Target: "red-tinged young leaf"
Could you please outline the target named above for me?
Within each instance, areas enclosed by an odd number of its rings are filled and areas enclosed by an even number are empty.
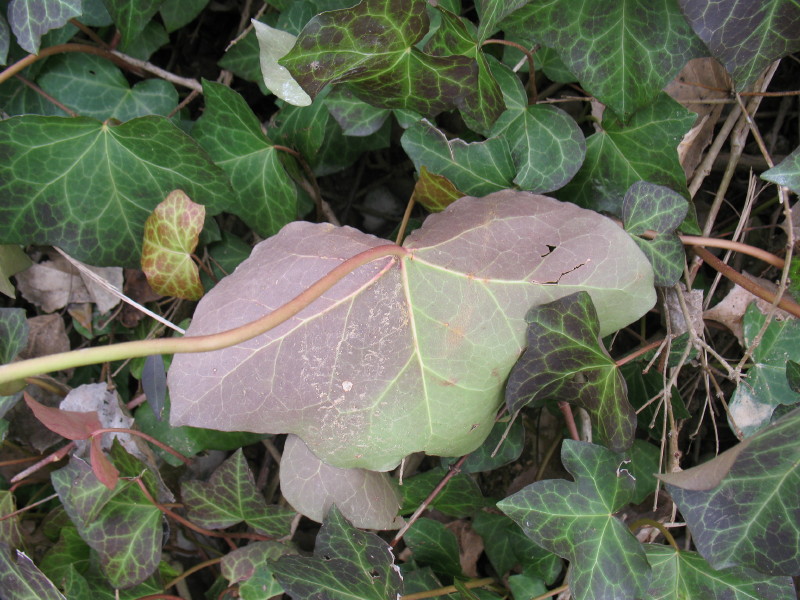
[[[402,588],[402,580],[394,562],[394,557],[388,544],[376,535],[354,528],[333,505],[317,537],[313,557],[283,556],[271,566],[278,581],[290,596],[297,599],[344,600],[385,600],[398,597]]]
[[[430,212],[440,212],[456,200],[466,195],[456,188],[451,181],[442,175],[437,175],[430,172],[425,165],[421,165],[419,177],[415,185],[414,191],[411,198]]]
[[[197,266],[193,261],[192,256],[202,230],[205,217],[205,207],[195,203],[181,190],[174,190],[155,209],[145,222],[141,266],[153,290],[160,294],[190,300],[198,300],[204,293]]]
[[[90,460],[93,472],[99,481],[110,490],[114,490],[119,479],[119,472],[104,453],[102,447],[102,439],[100,435],[92,437],[90,447]]]
[[[354,271],[291,320],[245,343],[219,351],[175,357],[168,376],[172,405],[171,424],[231,430],[298,434],[318,458],[335,467],[389,470],[410,452],[422,451],[443,456],[459,456],[478,448],[491,429],[507,375],[524,347],[527,309],[580,290],[588,290],[597,309],[602,336],[620,328],[650,309],[655,299],[650,265],[627,233],[610,220],[570,204],[523,192],[507,191],[481,198],[464,197],[428,219],[406,239],[401,255],[377,259]],[[247,323],[283,305],[348,258],[387,242],[348,228],[296,222],[256,247],[250,257],[202,299],[187,334],[212,333]]]
[[[38,402],[25,391],[24,396],[26,402],[38,420],[44,424],[50,430],[70,440],[85,440],[90,438],[94,432],[102,428],[97,412],[83,412],[67,411],[45,406]]]
[[[570,561],[571,565],[567,582],[575,600],[587,600],[595,598],[641,598],[650,580],[650,568],[642,546],[625,525],[613,515],[632,500],[635,488],[632,476],[626,469],[623,457],[603,447],[583,442],[564,440],[562,448],[562,463],[576,481],[556,480],[538,481],[498,503],[499,508],[517,522],[535,543]]]
[[[599,323],[589,294],[582,291],[541,306],[532,308],[526,317],[528,323],[527,338],[528,346],[512,370],[506,388],[506,404],[510,413],[514,414],[526,405],[542,406],[547,401],[565,401],[588,411],[600,441],[614,451],[621,452],[629,448],[633,442],[636,426],[636,413],[628,401],[625,382],[613,360],[602,345]]]

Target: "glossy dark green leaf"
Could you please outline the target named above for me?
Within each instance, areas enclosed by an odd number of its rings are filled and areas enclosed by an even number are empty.
[[[529,0],[478,0],[475,4],[479,18],[478,37],[482,41],[494,33],[497,28],[497,24],[509,15],[529,2]]]
[[[132,2],[125,0],[103,0],[106,7],[114,23],[121,33],[121,40],[123,44],[129,44],[141,33],[149,21],[158,11],[164,0],[139,0]]]
[[[70,19],[81,15],[81,0],[12,0],[8,5],[8,22],[20,46],[28,52],[34,54],[38,54],[42,35],[51,30],[63,27]]]
[[[547,0],[527,4],[504,21],[506,28],[528,32],[539,42],[556,50],[563,61],[577,77],[586,90],[615,111],[626,121],[640,108],[652,102],[661,90],[690,59],[704,55],[704,49],[685,20],[674,0],[656,0],[645,2],[638,0],[623,0],[598,5],[577,0]]]
[[[73,568],[82,573],[87,571],[90,565],[90,548],[80,536],[75,526],[71,524],[62,528],[57,542],[48,549],[47,553],[43,556],[39,565],[44,574],[53,581],[59,584],[69,576],[68,569]]]
[[[460,139],[448,140],[445,134],[427,120],[421,120],[407,129],[401,139],[402,146],[413,162],[418,172],[423,165],[432,173],[447,177],[459,190],[469,195],[482,196],[492,192],[513,187],[513,180],[516,174],[516,170],[507,141],[501,137],[493,137],[481,142],[467,143]]]
[[[685,109],[665,94],[660,94],[655,101],[639,110],[628,123],[623,123],[607,110],[600,131],[587,138],[587,150],[585,162],[573,180],[561,192],[559,196],[586,207],[621,215],[623,196],[635,181],[645,181],[668,187],[687,196],[685,176],[678,159],[677,147],[683,135],[694,124],[695,114]]]
[[[142,32],[127,44],[120,44],[119,51],[127,55],[138,59],[147,61],[160,48],[169,42],[169,36],[163,25],[155,20],[151,20],[146,25]]]
[[[443,587],[441,580],[434,573],[430,567],[417,568],[413,563],[407,562],[400,565],[399,566],[403,581],[403,590],[404,594],[408,594],[425,592]],[[464,600],[457,593],[453,593],[436,597],[444,600]]]
[[[676,598],[718,600],[728,599],[739,600],[792,600],[796,598],[790,577],[769,577],[751,570],[742,568],[714,569],[698,553],[687,551],[678,552],[670,546],[649,544],[645,546],[648,561],[652,567],[653,573],[646,597],[652,600],[671,600]]]
[[[456,517],[469,516],[488,504],[482,495],[479,487],[472,477],[463,473],[453,476],[429,505],[445,514]],[[424,501],[434,488],[441,480],[448,471],[443,468],[436,468],[417,475],[403,479],[403,485],[399,487],[403,497],[401,514],[410,514]]]
[[[20,351],[24,349],[27,343],[28,335],[28,326],[25,309],[20,308],[0,308],[0,364],[10,363]]]
[[[603,346],[599,336],[599,322],[589,294],[583,291],[531,309],[528,314],[527,347],[510,373],[506,389],[506,404],[510,413],[514,414],[527,404],[540,406],[549,400],[565,401],[588,411],[594,428],[603,444],[616,451],[625,451],[633,442],[636,425],[636,414],[627,399],[625,383],[614,362]]]
[[[786,364],[786,376],[790,389],[795,392],[800,393],[800,363],[789,359]]]
[[[498,507],[518,523],[532,541],[572,562],[567,581],[576,600],[595,598],[628,598],[641,597],[649,582],[650,570],[643,547],[614,514],[633,499],[635,484],[620,455],[600,446],[566,439],[562,447],[562,463],[576,481],[546,480],[537,482],[498,503]]]
[[[290,534],[289,526],[295,514],[293,510],[267,505],[262,494],[256,489],[253,476],[240,448],[215,471],[208,482],[196,480],[187,481],[182,484],[182,498],[193,522],[208,529],[223,529],[243,521],[265,535],[280,537]]]
[[[703,3],[690,0],[678,0],[679,5],[698,37],[705,43],[712,55],[720,61],[731,74],[739,91],[751,85],[769,64],[779,58],[800,50],[800,7],[795,0],[766,0],[759,2],[751,2],[740,0],[723,0],[711,3]]]
[[[226,86],[208,81],[203,82],[206,101],[206,110],[193,129],[193,136],[207,150],[218,166],[228,174],[237,199],[237,204],[228,210],[241,217],[246,224],[262,236],[272,235],[297,217],[297,192],[294,184],[281,163],[280,153],[263,133],[258,119],[240,95]]]
[[[273,573],[287,593],[294,598],[326,600],[385,600],[399,596],[402,583],[393,561],[394,557],[388,544],[376,535],[353,528],[334,506],[330,511],[317,537],[313,557],[283,556],[272,565]]]
[[[524,449],[525,435],[525,430],[521,420],[517,419],[509,425],[509,421],[500,421],[495,423],[489,435],[480,447],[471,453],[460,469],[462,473],[473,473],[493,470],[518,459]],[[442,459],[443,467],[453,463],[458,459],[452,458]]]
[[[55,585],[40,571],[29,557],[23,551],[13,550],[2,540],[0,546],[0,589],[3,593],[3,600],[66,600],[65,596],[61,594]]]
[[[738,565],[767,574],[792,576],[800,574],[800,505],[795,501],[800,495],[800,446],[797,442],[797,433],[800,426],[800,410],[795,410],[747,440],[721,483],[710,489],[703,485],[691,487],[700,489],[683,489],[683,481],[667,476],[660,476],[667,482],[667,488],[690,528],[693,540],[702,556],[717,570]],[[692,469],[679,474],[685,477],[690,476]]]
[[[196,18],[207,4],[210,0],[164,0],[159,7],[159,11],[162,20],[168,32],[176,31]]]
[[[66,112],[20,81],[14,78],[0,84],[0,106],[10,116],[29,114],[52,116],[67,116]]]
[[[347,136],[361,137],[373,134],[379,130],[391,113],[391,110],[375,107],[354,96],[345,85],[332,90],[325,99],[325,106]]]
[[[419,518],[407,531],[404,537],[404,541],[411,551],[413,560],[418,564],[430,566],[434,572],[455,577],[463,575],[459,559],[459,548],[457,539],[454,533],[445,527],[443,523],[426,518]]]
[[[162,117],[150,116],[134,119],[118,126],[111,126],[92,119],[25,116],[0,121],[0,193],[5,198],[0,208],[0,242],[57,245],[78,259],[90,264],[138,267],[145,220],[155,206],[173,189],[183,189],[194,201],[205,205],[209,214],[215,214],[231,205],[231,193],[227,178],[194,141]]]
[[[739,429],[748,437],[770,422],[770,418],[777,405],[790,405],[800,402],[800,393],[792,390],[786,378],[787,360],[800,361],[800,322],[795,319],[783,320],[772,319],[753,353],[753,364],[749,370],[746,382],[738,386],[729,404],[730,414]],[[753,303],[746,310],[743,321],[745,344],[751,344],[762,328],[765,317]]]
[[[762,179],[787,187],[797,194],[800,194],[800,147],[798,147],[780,163],[774,167],[766,171],[761,175]]]

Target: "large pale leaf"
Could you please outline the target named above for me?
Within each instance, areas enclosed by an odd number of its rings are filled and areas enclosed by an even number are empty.
[[[0,229],[0,243],[56,244],[78,259],[99,266],[108,265],[138,267],[145,220],[156,205],[173,189],[181,188],[195,201],[205,205],[209,214],[216,214],[231,201],[231,190],[224,174],[192,140],[163,117],[153,116],[137,118],[115,127],[87,118],[23,116],[0,121]]]
[[[523,192],[504,191],[481,199],[465,197],[430,218],[407,238],[402,256],[380,258],[358,269],[289,321],[250,341],[220,351],[176,356],[168,377],[172,400],[172,423],[229,430],[296,433],[318,457],[335,466],[388,470],[413,451],[456,457],[478,447],[490,431],[506,377],[525,344],[525,314],[529,308],[581,290],[588,291],[597,309],[602,336],[616,330],[642,315],[655,302],[651,267],[629,236],[608,219],[570,204]],[[202,299],[187,335],[214,333],[249,322],[281,306],[349,257],[386,242],[348,228],[296,222],[256,247],[250,258]]]
[[[565,439],[562,449],[562,463],[576,481],[546,480],[537,482],[498,503],[498,507],[515,520],[535,543],[571,561],[568,583],[576,600],[587,600],[591,598],[639,598],[647,585],[651,573],[641,545],[614,513],[631,501],[635,487],[632,475],[626,470],[621,456],[599,446]]]
[[[800,425],[800,410],[796,410],[741,444],[743,448],[732,456],[732,463],[720,483],[709,488],[691,477],[692,469],[676,475],[662,475],[668,490],[687,522],[698,550],[713,568],[720,569],[738,565],[772,575],[800,575],[800,504],[796,501],[800,494],[800,446],[797,442],[797,432]]]
[[[11,29],[14,33],[19,44],[24,50],[34,54],[38,53],[42,36],[49,31],[64,26],[71,18],[81,16],[81,0],[12,0],[8,6],[8,18]]]

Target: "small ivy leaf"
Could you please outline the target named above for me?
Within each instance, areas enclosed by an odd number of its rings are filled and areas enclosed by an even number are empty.
[[[287,68],[277,62],[291,50],[295,43],[296,37],[290,33],[273,28],[268,25],[257,20],[251,19],[259,45],[259,56],[264,85],[279,98],[295,106],[308,106],[313,102],[311,98],[292,77]]]
[[[567,581],[576,600],[595,598],[641,598],[650,578],[650,570],[643,547],[614,514],[631,501],[636,486],[630,473],[621,467],[622,457],[604,447],[565,439],[562,448],[562,463],[576,481],[546,480],[537,482],[498,503],[499,508],[518,523],[526,534],[537,544],[572,562]]]
[[[787,360],[786,367],[786,376],[789,387],[795,392],[800,393],[800,363],[792,360]]]
[[[114,23],[121,33],[121,45],[128,45],[136,39],[157,12],[164,0],[137,0],[137,2],[130,2],[126,0],[104,0],[104,4]]]
[[[2,540],[13,548],[25,548],[25,540],[21,526],[22,520],[19,513],[15,514],[17,510],[14,494],[8,490],[0,490],[0,514],[3,518],[0,522],[0,540]]]
[[[119,479],[119,472],[104,453],[102,449],[102,436],[92,436],[90,447],[90,459],[92,470],[99,481],[110,490],[114,490]]]
[[[345,136],[354,137],[363,137],[371,135],[379,131],[390,115],[390,110],[373,106],[359,99],[345,86],[337,86],[325,97],[325,105],[330,114],[336,121],[342,129]]]
[[[0,541],[0,589],[2,589],[7,600],[66,600],[65,596],[59,591],[55,584],[46,577],[26,554],[19,550],[12,550],[5,541]],[[16,556],[16,561],[12,560],[12,556]]]
[[[800,147],[798,147],[780,163],[772,168],[764,172],[761,176],[762,179],[787,187],[797,194],[800,194]]]
[[[15,298],[15,289],[9,278],[19,272],[23,271],[33,264],[31,260],[19,246],[15,244],[9,245],[0,245],[0,292],[11,298]]]
[[[450,479],[429,505],[448,516],[459,517],[471,516],[486,506],[487,502],[483,496],[480,488],[474,479],[465,473],[459,473]],[[401,514],[407,515],[415,511],[447,473],[445,468],[438,467],[406,479],[400,489],[403,496]]]
[[[495,423],[489,435],[480,447],[471,453],[460,468],[461,472],[467,474],[494,470],[518,459],[524,449],[525,441],[525,429],[520,418],[510,423],[504,420],[499,421]],[[441,458],[441,464],[445,467],[456,462],[457,458]]]
[[[291,545],[275,541],[257,541],[227,553],[222,557],[220,567],[221,573],[232,585],[249,579],[253,576],[258,566],[267,562],[276,560],[281,556],[287,554],[295,554],[296,552]],[[273,596],[265,596],[269,599]]]
[[[157,421],[161,421],[165,403],[166,395],[166,371],[164,366],[163,357],[160,355],[150,355],[145,358],[141,376],[142,387],[146,397],[147,402],[150,406]]]
[[[440,212],[457,199],[466,195],[466,194],[457,189],[453,183],[446,177],[442,175],[437,175],[430,172],[425,165],[420,165],[420,171],[419,178],[416,182],[412,196],[412,200],[423,207],[430,212]]]
[[[0,364],[10,363],[26,346],[28,341],[29,327],[26,317],[26,313],[24,309],[20,308],[0,308]]]
[[[35,417],[50,430],[70,440],[85,440],[90,438],[95,431],[102,428],[97,412],[83,412],[67,411],[45,406],[38,402],[29,394],[25,392],[24,397],[27,404],[33,412]]]
[[[479,18],[478,38],[482,42],[498,30],[497,24],[506,17],[529,2],[529,0],[478,0],[475,4]]]
[[[756,598],[764,600],[792,600],[796,598],[791,578],[767,576],[749,569],[734,567],[716,571],[697,552],[685,551],[677,551],[670,546],[664,545],[646,544],[645,549],[648,561],[652,567],[653,575],[645,597],[654,600],[668,600],[678,598]]]
[[[645,181],[638,181],[631,185],[624,197],[622,207],[622,217],[626,231],[633,235],[640,235],[649,229],[661,233],[674,232],[681,224],[685,218],[688,211],[688,202],[684,197],[667,187],[650,183]]]
[[[625,382],[614,362],[603,346],[599,336],[600,327],[595,309],[588,292],[582,291],[531,309],[526,317],[528,323],[527,336],[528,346],[512,370],[506,388],[506,404],[510,413],[514,414],[530,402],[539,407],[547,400],[562,400],[587,410],[600,440],[612,450],[620,452],[629,448],[633,442],[636,425],[636,413],[628,401]]]
[[[223,529],[243,521],[265,535],[280,537],[290,534],[290,524],[295,514],[294,510],[268,506],[263,497],[256,488],[254,479],[240,448],[218,468],[214,472],[207,483],[197,480],[187,481],[182,484],[182,498],[194,522],[208,529]]]
[[[754,82],[765,68],[774,60],[800,50],[800,7],[794,0],[770,0],[754,3],[738,0],[723,0],[712,3],[699,3],[688,0],[679,0],[678,4],[697,36],[705,43],[712,55],[724,65],[735,81],[738,92],[742,91]]]
[[[430,566],[432,570],[439,574],[454,577],[464,577],[459,558],[459,545],[455,534],[442,523],[428,518],[420,518],[409,528],[404,537],[404,541],[411,551],[413,560],[416,564]]]
[[[800,479],[797,474],[800,463],[800,446],[797,442],[797,432],[800,425],[800,408],[793,411],[745,441],[734,457],[733,463],[719,484],[709,489],[686,489],[682,481],[675,485],[667,482],[667,489],[686,520],[700,554],[717,570],[738,565],[771,575],[798,575],[800,571],[800,504],[785,499],[800,497]],[[661,479],[671,481],[670,476],[660,475]],[[694,469],[684,472],[690,474]]]
[[[181,190],[173,190],[155,209],[145,223],[141,262],[142,269],[154,291],[160,294],[190,300],[197,300],[204,294],[198,268],[191,257],[196,247],[205,217],[205,207],[195,203]]]
[[[12,0],[8,5],[8,18],[11,29],[14,33],[19,44],[23,49],[32,54],[38,54],[42,36],[50,30],[63,27],[70,19],[82,15],[81,0],[59,0],[55,2],[47,0]],[[1,64],[6,64],[4,59]]]
[[[402,587],[401,577],[393,561],[394,557],[388,544],[376,535],[354,528],[342,515],[334,505],[330,510],[317,537],[313,557],[304,557],[292,555],[284,556],[271,565],[275,576],[288,594],[294,598],[318,598],[328,600],[382,600],[399,597]]]

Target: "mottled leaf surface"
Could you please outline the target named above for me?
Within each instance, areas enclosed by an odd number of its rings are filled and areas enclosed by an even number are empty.
[[[354,528],[334,506],[330,511],[317,537],[313,557],[283,556],[272,565],[273,573],[288,594],[296,599],[343,600],[385,600],[399,596],[402,582],[393,562],[394,558],[388,544],[376,535]]]
[[[679,5],[698,37],[705,43],[712,55],[722,63],[733,77],[739,92],[751,85],[769,64],[779,58],[800,50],[800,5],[794,0],[767,0],[759,2],[751,2],[740,0],[723,0],[711,3],[694,2],[690,0],[678,0]]]
[[[792,576],[800,574],[800,505],[795,501],[800,495],[800,446],[797,442],[797,432],[800,425],[800,410],[795,410],[746,441],[748,445],[738,454],[732,467],[720,484],[709,490],[691,490],[667,484],[667,488],[689,526],[694,541],[701,555],[717,570],[738,565],[767,574]]]
[[[457,539],[454,533],[445,527],[443,523],[427,518],[419,518],[407,531],[403,539],[410,550],[412,557],[416,564],[429,566],[437,573],[457,577],[463,575],[459,559],[459,548]]]
[[[780,163],[774,167],[766,171],[761,175],[762,179],[787,187],[797,194],[800,194],[800,147],[798,147]]]
[[[281,537],[289,534],[289,527],[295,511],[273,506],[268,506],[262,494],[257,490],[253,476],[247,464],[241,449],[239,449],[219,467],[214,472],[208,482],[196,480],[187,481],[182,484],[182,498],[193,522],[208,529],[223,529],[244,521],[261,533],[272,536]]]
[[[13,493],[7,490],[0,490],[0,514],[4,517],[0,524],[0,539],[12,548],[23,548],[23,535],[19,525],[21,520],[19,515],[7,517],[17,510],[15,499]]]
[[[526,349],[510,373],[506,389],[506,404],[510,413],[514,414],[526,405],[542,406],[546,401],[565,401],[588,411],[600,441],[613,450],[619,452],[628,449],[633,442],[636,426],[636,413],[628,401],[625,381],[600,340],[600,325],[589,293],[582,291],[533,308],[526,316],[528,323]]]
[[[380,129],[391,113],[390,110],[373,106],[356,97],[346,86],[340,86],[333,89],[327,96],[325,100],[326,108],[342,129],[345,136],[360,137],[371,135]]]
[[[82,538],[74,526],[69,525],[61,528],[58,541],[48,549],[47,553],[42,557],[39,566],[48,578],[56,582],[60,582],[67,578],[70,569],[75,569],[83,573],[89,568],[91,552],[90,548]]]
[[[227,178],[192,140],[164,118],[155,116],[142,117],[114,127],[89,118],[23,116],[0,121],[0,194],[5,198],[0,208],[0,242],[57,245],[77,259],[99,266],[108,265],[138,267],[145,219],[168,192],[180,188],[197,202],[205,205],[210,215],[227,208],[231,193]]]
[[[47,578],[24,552],[11,549],[3,540],[0,544],[0,588],[3,592],[3,599],[8,600],[66,600],[65,596],[61,594],[57,587]]]
[[[507,375],[523,348],[527,309],[582,289],[589,291],[598,311],[601,335],[619,329],[648,310],[654,301],[650,266],[625,231],[600,215],[542,196],[508,191],[480,199],[465,197],[430,218],[406,239],[404,255],[374,260],[349,275],[298,315],[255,339],[221,351],[175,357],[168,378],[172,400],[172,423],[231,430],[298,434],[318,457],[334,466],[389,470],[410,452],[419,451],[454,457],[478,448],[491,428]],[[351,229],[296,222],[256,247],[250,258],[202,299],[187,335],[212,333],[248,322],[284,304],[349,257],[386,242]]]
[[[738,600],[793,600],[795,596],[791,580],[787,577],[770,577],[748,569],[734,567],[715,571],[698,553],[687,551],[678,552],[670,546],[664,545],[647,544],[645,548],[647,559],[652,568],[652,578],[645,597],[655,600],[671,600],[677,598],[719,600],[727,599]]]
[[[440,212],[459,198],[466,195],[455,187],[451,181],[442,175],[436,175],[432,173],[422,164],[419,169],[419,177],[415,185],[412,197],[414,202],[421,205],[430,212]]]
[[[286,553],[293,553],[292,546],[284,543],[273,541],[257,541],[236,549],[223,556],[220,565],[221,574],[232,584],[250,579],[255,573],[258,567],[268,561],[275,560]]]
[[[568,582],[573,595],[578,600],[597,598],[628,598],[641,597],[648,584],[650,572],[643,547],[614,513],[631,501],[635,486],[632,476],[626,469],[621,456],[603,447],[583,442],[564,440],[562,448],[562,463],[576,481],[546,480],[537,482],[498,503],[499,508],[517,522],[534,542],[571,562]]]
[[[565,64],[578,78],[584,88],[626,120],[641,107],[649,104],[690,59],[703,55],[704,50],[673,0],[655,0],[644,2],[637,0],[623,0],[598,4],[575,0],[546,0],[529,3],[504,21],[508,29],[530,32],[541,43],[556,50]]]
[[[585,162],[573,180],[562,189],[560,196],[583,206],[620,215],[623,196],[632,184],[638,181],[644,181],[668,187],[688,197],[684,172],[678,160],[677,147],[684,133],[692,127],[696,116],[665,94],[661,94],[653,102],[640,109],[626,124],[607,110],[602,123],[602,130],[588,137]]]
[[[8,20],[11,28],[20,46],[29,53],[38,54],[42,35],[53,29],[57,29],[67,24],[70,19],[81,15],[81,0],[12,0],[8,5]]]
[[[342,469],[328,465],[315,456],[298,436],[288,435],[282,456],[280,472],[280,484],[282,494],[294,509],[309,518],[321,522],[334,503],[345,518],[358,528],[367,529],[396,529],[402,526],[402,519],[396,518],[400,505],[400,498],[394,483],[387,474],[358,468]]]

